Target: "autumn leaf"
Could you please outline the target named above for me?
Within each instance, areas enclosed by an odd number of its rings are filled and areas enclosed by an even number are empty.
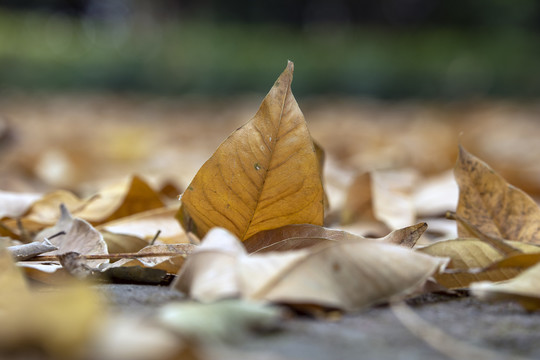
[[[107,246],[101,234],[86,221],[78,218],[73,218],[65,206],[61,206],[61,215],[58,223],[54,226],[43,231],[36,235],[36,240],[41,240],[47,237],[51,243],[59,248],[46,254],[50,255],[61,254],[69,252],[77,252],[84,255],[99,254],[108,254]],[[106,260],[93,260],[88,263],[96,265],[106,262]]]
[[[25,217],[24,221],[41,224],[52,224],[56,222],[58,218],[58,207],[63,203],[72,214],[93,224],[101,224],[141,212],[163,207],[164,205],[160,197],[144,180],[137,176],[133,176],[127,179],[104,188],[99,192],[85,199],[80,199],[72,193],[64,190],[59,190],[45,195],[34,203]]]
[[[540,210],[537,204],[529,196],[519,189],[509,184],[486,164],[482,161],[468,153],[464,148],[460,146],[458,160],[454,170],[456,180],[459,186],[459,199],[456,214],[466,220],[481,232],[489,236],[529,243],[540,244]],[[462,224],[458,222],[458,233],[460,237],[476,237]]]
[[[294,250],[313,246],[325,243],[348,240],[367,240],[365,238],[346,231],[337,230],[309,224],[295,224],[276,229],[260,232],[243,242],[249,253],[258,252],[283,251]],[[394,231],[382,238],[369,240],[386,242],[401,245],[412,248],[417,240],[423,233],[428,226],[424,223],[415,225]]]
[[[292,224],[306,223],[319,225],[323,223],[324,202],[319,163],[313,143],[303,116],[291,91],[291,85],[293,74],[293,63],[289,62],[286,68],[263,101],[256,115],[246,124],[237,130],[224,141],[212,156],[201,168],[182,196],[182,204],[177,217],[186,229],[195,233],[202,237],[213,227],[222,227],[228,229],[240,239],[245,240],[258,232]]]
[[[293,304],[310,304],[353,311],[369,305],[407,296],[419,290],[428,278],[445,266],[447,260],[426,255],[395,245],[364,239],[354,241],[346,240],[298,250],[248,255],[245,249],[235,237],[224,229],[217,228],[208,233],[202,244],[187,260],[173,286],[199,301],[210,301],[230,297],[239,297],[251,299]]]
[[[80,285],[64,287],[52,292],[41,292],[33,291],[27,287],[21,272],[12,261],[10,253],[4,249],[0,249],[0,285],[2,292],[0,299],[0,351],[37,347],[53,358],[72,358],[80,353],[82,345],[89,341],[90,335],[95,329],[96,321],[99,317],[100,299],[90,288]]]
[[[186,234],[174,216],[177,211],[177,204],[173,207],[163,207],[142,212],[128,216],[99,225],[97,229],[104,233],[107,241],[106,233],[112,235],[127,235],[140,240],[136,243],[143,243],[147,244],[154,239],[159,230],[159,235],[155,241],[160,244],[166,243],[167,244],[184,243],[188,242]]]
[[[442,256],[449,257],[451,260],[445,272],[435,274],[435,278],[440,285],[450,289],[467,288],[471,283],[484,280],[497,281],[510,279],[519,274],[519,269],[508,267],[492,268],[492,264],[496,263],[504,259],[504,255],[488,244],[478,239],[472,238],[461,238],[449,240],[440,241],[422,248],[417,249],[417,251],[434,256]],[[509,242],[509,245],[513,246],[522,251],[529,253],[539,252],[540,250],[537,246],[530,244],[515,242]]]
[[[526,270],[522,273],[514,278],[507,281],[495,282],[476,282],[471,285],[472,294],[482,300],[490,301],[513,300],[518,302],[526,309],[531,311],[540,309],[540,285],[540,263]]]

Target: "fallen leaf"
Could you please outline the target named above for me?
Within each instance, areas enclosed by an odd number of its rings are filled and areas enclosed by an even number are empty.
[[[163,207],[164,205],[159,196],[154,190],[139,177],[134,176],[132,177],[103,189],[98,193],[85,199],[80,199],[71,192],[60,190],[45,195],[31,206],[29,213],[24,219],[25,221],[40,224],[54,224],[58,219],[58,208],[62,203],[74,215],[87,221],[93,224],[100,224],[145,211]],[[28,225],[29,228],[35,228],[35,226]]]
[[[526,269],[535,265],[540,261],[540,249],[535,253],[528,253],[518,254],[506,257],[490,265],[487,269],[490,270],[508,268]]]
[[[282,317],[282,310],[259,303],[250,301],[234,300],[227,300],[211,304],[189,303],[184,302],[167,304],[157,313],[157,320],[167,328],[172,329],[184,338],[205,343],[218,341],[237,342],[245,338],[251,332],[256,331],[260,332],[278,329]]]
[[[290,225],[276,229],[260,232],[248,239],[244,241],[244,245],[249,253],[260,252],[296,250],[321,244],[347,240],[353,241],[367,239],[346,231],[337,230],[309,224],[299,224],[297,225]],[[370,239],[401,245],[412,248],[427,227],[426,223],[421,223],[416,225],[393,231],[385,237],[378,239]]]
[[[110,232],[105,230],[100,230],[101,235],[102,234],[103,238],[107,245],[108,251],[110,254],[123,253],[127,253],[136,252],[148,245],[148,241],[142,239],[136,236],[131,235],[119,234]]]
[[[186,348],[198,346],[194,344],[187,344],[181,339],[156,321],[150,321],[146,318],[141,316],[137,316],[132,313],[127,314],[121,313],[108,316],[100,330],[95,336],[93,340],[93,345],[89,350],[89,359],[139,360],[170,360],[174,359],[191,360],[202,360],[201,356],[189,356],[185,352]]]
[[[210,228],[218,226],[227,228],[239,238],[245,240],[258,232],[292,224],[308,223],[322,225],[324,208],[324,195],[321,180],[320,167],[314,146],[302,113],[291,92],[291,86],[293,71],[293,63],[289,62],[286,68],[263,101],[255,117],[233,133],[201,168],[182,196],[182,205],[177,216],[187,231],[192,231],[201,237],[208,232]]]
[[[178,274],[178,277],[171,286],[187,294],[192,298],[204,302],[211,302],[221,299],[239,297],[240,291],[235,270],[238,256],[247,253],[243,246],[233,234],[222,228],[217,227],[210,230],[206,235],[202,243],[188,258]]]
[[[454,170],[456,179],[459,186],[460,192],[456,214],[467,220],[481,232],[487,235],[504,239],[530,243],[540,244],[540,208],[529,196],[519,189],[510,185],[484,162],[473,156],[460,146],[458,160]],[[474,236],[462,224],[458,224],[458,233],[460,237],[469,237]]]
[[[471,284],[471,290],[472,294],[482,300],[489,301],[511,300],[519,302],[526,310],[532,311],[540,309],[540,264],[538,264],[524,271],[519,275],[507,281],[497,282],[478,282]]]
[[[353,182],[349,187],[341,213],[341,222],[344,224],[349,224],[358,220],[377,221],[373,212],[372,200],[373,196],[371,191],[372,187],[372,178],[370,173],[362,173],[354,178]]]
[[[421,179],[414,189],[413,196],[414,208],[418,216],[426,217],[427,216],[438,216],[443,215],[448,211],[456,211],[459,194],[459,189],[453,174],[451,170],[430,177]]]
[[[28,226],[28,222],[44,225],[50,225],[54,224],[58,221],[59,217],[58,209],[62,204],[71,211],[78,210],[86,206],[87,200],[81,199],[69,191],[62,190],[58,190],[53,192],[46,194],[33,203],[23,220],[25,223],[25,227],[31,229],[35,228],[35,226]]]
[[[400,170],[378,170],[359,175],[352,183],[348,192],[346,202],[342,211],[342,218],[345,223],[351,223],[357,221],[379,221],[385,224],[388,228],[393,230],[404,227],[414,222],[416,217],[416,213],[414,208],[413,195],[414,186],[418,180],[418,174],[414,171],[410,169],[404,169]]]
[[[504,256],[494,248],[488,244],[478,239],[470,238],[461,238],[437,242],[422,248],[417,249],[417,251],[434,256],[442,256],[449,257],[451,260],[445,272],[435,274],[435,278],[439,284],[449,289],[466,288],[473,282],[485,280],[496,281],[504,280],[512,278],[519,274],[519,270],[510,268],[492,269],[483,270],[498,261],[502,260]],[[540,251],[538,247],[530,244],[515,242],[508,242],[513,246],[525,252],[536,252]],[[460,271],[450,271],[452,270],[462,270]]]
[[[128,216],[145,211],[164,207],[164,204],[157,193],[144,181],[139,176],[134,176],[129,179],[102,190],[80,211],[74,212],[77,216],[86,220],[94,224],[100,224]]]
[[[0,219],[6,218],[16,218],[20,217],[25,214],[33,203],[39,199],[43,195],[32,193],[19,193],[3,191],[0,191]]]
[[[209,233],[200,246],[187,260],[173,285],[177,289],[186,292],[191,298],[203,301],[213,301],[224,298],[233,297],[294,304],[312,304],[351,311],[360,309],[369,305],[403,297],[419,290],[429,277],[444,267],[447,260],[426,255],[395,245],[369,240],[345,241],[292,251],[248,255],[237,238],[223,229],[216,228]]]
[[[445,266],[447,260],[424,255],[396,245],[366,240],[352,242],[344,241],[333,245],[310,249],[309,255],[297,259],[265,282],[258,282],[258,275],[264,269],[265,255],[252,255],[240,263],[239,277],[241,276],[242,288],[251,290],[245,295],[250,298],[282,303],[313,304],[350,311],[355,311],[371,305],[404,298],[420,291],[427,280]]]
[[[70,252],[76,252],[83,255],[104,254],[108,254],[107,246],[101,234],[90,225],[87,221],[77,218],[73,218],[65,206],[61,206],[61,216],[56,225],[42,231],[36,236],[36,240],[47,238],[54,245],[58,247],[57,250],[47,253],[47,255],[55,255]],[[90,260],[87,264],[94,267],[105,262],[109,260]],[[66,235],[52,236],[62,232]]]
[[[15,351],[36,347],[53,358],[73,358],[79,355],[95,329],[96,322],[99,318],[100,302],[96,294],[87,287],[81,285],[64,287],[53,292],[36,292],[27,288],[21,272],[15,265],[8,250],[2,249],[0,253],[0,286],[3,292],[0,301],[0,353],[7,350]]]
[[[185,243],[189,242],[186,234],[174,216],[177,211],[177,204],[173,207],[164,207],[142,212],[129,216],[99,225],[96,229],[112,233],[124,235],[129,235],[144,240],[147,244],[152,241],[159,230],[159,235],[155,243],[158,244],[168,244]]]
[[[418,173],[410,169],[403,169],[401,170],[380,170],[371,172],[372,182],[372,198],[373,212],[376,219],[382,222],[392,230],[405,227],[415,222],[416,218],[416,213],[413,200],[413,192],[415,184],[418,180]]]

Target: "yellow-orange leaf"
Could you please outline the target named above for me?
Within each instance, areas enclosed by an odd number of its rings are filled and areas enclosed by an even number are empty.
[[[521,190],[510,185],[499,175],[492,170],[489,166],[460,147],[459,156],[455,169],[455,177],[459,186],[460,192],[457,210],[457,215],[467,220],[481,232],[487,235],[504,239],[530,243],[540,244],[540,208],[530,197]],[[458,224],[458,233],[460,237],[469,237],[474,236],[462,224]]]
[[[213,155],[201,168],[182,196],[182,206],[176,216],[187,230],[195,232],[202,238],[210,228],[219,226],[227,229],[243,240],[261,231],[277,228],[285,225],[306,223],[322,225],[324,208],[323,201],[323,191],[317,155],[302,113],[291,91],[291,85],[293,74],[293,63],[289,62],[286,68],[263,101],[256,115],[246,124],[237,130],[222,143]]]

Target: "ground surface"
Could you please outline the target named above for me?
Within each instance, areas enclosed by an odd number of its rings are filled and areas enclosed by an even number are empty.
[[[210,359],[310,359],[315,360],[338,359],[401,359],[405,360],[442,359],[464,359],[464,355],[474,355],[476,359],[492,359],[499,354],[501,359],[540,358],[540,314],[528,313],[514,303],[487,304],[468,297],[433,296],[414,299],[408,303],[419,319],[399,320],[389,306],[375,307],[359,313],[346,315],[336,321],[323,321],[306,318],[289,319],[283,323],[279,331],[268,334],[255,334],[211,348],[208,352]],[[106,285],[99,288],[112,304],[115,312],[153,313],[164,303],[184,299],[183,294],[164,287],[133,285]],[[448,350],[446,355],[428,345],[432,335],[444,330],[445,335],[435,338],[434,345]],[[419,334],[414,334],[405,326],[404,322],[415,328],[425,329]],[[471,345],[476,348],[474,353],[466,352]]]

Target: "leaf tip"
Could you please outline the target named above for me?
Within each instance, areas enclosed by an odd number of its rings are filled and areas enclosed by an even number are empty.
[[[290,60],[287,60],[287,70],[288,70],[292,73],[294,70],[294,62]]]

